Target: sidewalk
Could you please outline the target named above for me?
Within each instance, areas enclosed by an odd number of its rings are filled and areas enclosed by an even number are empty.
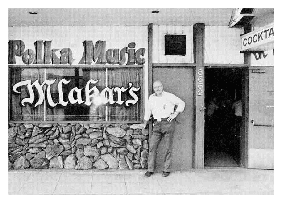
[[[8,171],[8,178],[9,187],[8,191],[9,195],[24,194],[40,194],[44,195],[79,194],[120,195],[143,194],[141,195],[156,194],[160,195],[167,194],[191,194],[195,195],[216,194],[235,194],[239,195],[244,194],[259,194],[270,195],[274,194],[274,170],[267,170],[245,169],[236,168],[232,169],[193,169],[183,172],[175,172],[165,178],[159,172],[148,178],[144,176],[145,170],[123,171],[88,171],[66,170],[26,170]]]

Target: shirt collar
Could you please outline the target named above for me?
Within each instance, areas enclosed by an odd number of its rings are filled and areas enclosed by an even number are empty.
[[[163,97],[166,93],[164,90],[162,93],[162,95]],[[153,93],[153,96],[157,97],[156,93]]]

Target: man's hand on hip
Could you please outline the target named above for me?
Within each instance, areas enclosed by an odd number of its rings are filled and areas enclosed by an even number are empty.
[[[170,122],[174,119],[176,118],[179,113],[177,112],[175,112],[169,116],[167,120],[169,122]]]

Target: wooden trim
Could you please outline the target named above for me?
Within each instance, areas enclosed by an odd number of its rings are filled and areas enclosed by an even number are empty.
[[[264,51],[250,51],[244,50],[246,51],[240,51],[240,53],[264,53]]]
[[[205,68],[247,68],[250,67],[246,64],[204,64]]]
[[[241,163],[242,167],[248,167],[248,151],[249,147],[248,146],[249,142],[248,141],[249,121],[249,70],[245,70],[244,72],[243,85],[243,101],[242,106],[243,110],[242,114],[243,122],[243,134],[241,137],[243,143],[241,143],[241,145],[243,144],[244,150],[243,148],[243,153],[244,157],[241,157]],[[251,64],[251,53],[249,52],[245,52],[244,55],[244,64],[248,65],[249,67]],[[244,26],[244,34],[248,33],[252,31],[252,27],[251,24],[248,24]]]
[[[197,111],[196,104],[196,96],[197,98],[196,89],[196,68],[194,68],[193,71],[193,125],[192,123],[193,128],[192,143],[192,168],[196,168],[196,154],[197,156],[196,151],[196,126],[197,128],[196,121],[196,109]]]
[[[242,120],[243,126],[241,138],[242,139],[240,143],[241,146],[239,146],[244,148],[245,149],[240,149],[241,157],[241,166],[243,167],[247,167],[248,165],[248,138],[249,120],[249,70],[244,70],[243,83],[242,106],[243,111],[242,114]]]
[[[152,60],[153,52],[153,23],[149,23],[148,28],[148,96],[152,94],[153,92],[153,62],[152,64],[153,58]],[[151,137],[153,128],[153,126],[152,122],[149,122],[149,137]]]
[[[99,65],[66,65],[62,64],[50,65],[43,65],[45,64],[37,65],[15,65],[9,64],[8,67],[11,68],[44,68],[48,69],[57,68],[75,68],[86,69],[90,69],[101,68],[99,69],[108,68],[143,68],[143,65],[101,65],[103,64]]]
[[[11,108],[12,104],[11,100],[12,102],[11,89],[11,83],[12,79],[11,78],[11,74],[9,70],[8,71],[8,120],[12,119],[11,118]]]
[[[274,66],[275,65],[270,66],[266,66],[265,65],[261,66],[249,66],[249,70],[250,70],[258,68],[273,68]]]
[[[119,124],[131,123],[135,124],[142,123],[141,121],[8,121],[8,123],[55,123],[53,124],[59,123],[57,124],[64,123],[62,124],[69,123],[83,123],[87,124],[87,123],[91,124],[96,123],[109,124],[114,123],[118,124],[121,123]]]
[[[197,66],[203,67],[204,65],[204,35],[205,27],[204,23],[195,23],[193,27],[193,43],[194,61]]]
[[[153,65],[152,61],[153,51],[153,25],[151,22],[148,26],[148,91],[149,95],[153,93],[153,87],[152,89],[153,79]]]
[[[193,144],[193,168],[204,168],[204,110],[204,105],[205,93],[204,80],[205,82],[204,75],[205,77],[204,57],[205,24],[201,23],[196,23],[193,27],[193,44],[194,60],[196,67],[194,70],[194,92],[195,90],[194,97],[194,117],[195,125],[194,136],[192,146]],[[198,96],[198,85],[202,86],[202,94]],[[197,73],[201,73],[202,81],[201,85],[199,81],[200,77]]]
[[[145,94],[145,88],[144,73],[144,69],[142,69],[142,71],[140,73],[140,81],[141,85],[140,83],[141,91],[142,91],[141,94],[141,103],[139,108],[141,108],[140,119],[141,120],[143,120],[144,116],[145,111],[144,113],[145,96],[144,98]]]
[[[170,67],[174,67],[172,68],[177,67],[196,67],[196,64],[194,63],[153,63],[153,65],[152,63],[153,67],[167,67],[165,68]]]
[[[245,52],[244,55],[244,64],[250,65],[250,61],[251,57],[250,58],[251,53],[249,52]],[[246,34],[252,31],[252,27],[251,24],[248,24],[244,26],[244,34]]]

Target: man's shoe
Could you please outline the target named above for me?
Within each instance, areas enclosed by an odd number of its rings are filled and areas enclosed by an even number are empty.
[[[150,172],[148,170],[145,174],[146,177],[150,177],[153,173],[154,172]]]
[[[163,172],[162,175],[164,177],[166,177],[170,175],[170,172]]]

